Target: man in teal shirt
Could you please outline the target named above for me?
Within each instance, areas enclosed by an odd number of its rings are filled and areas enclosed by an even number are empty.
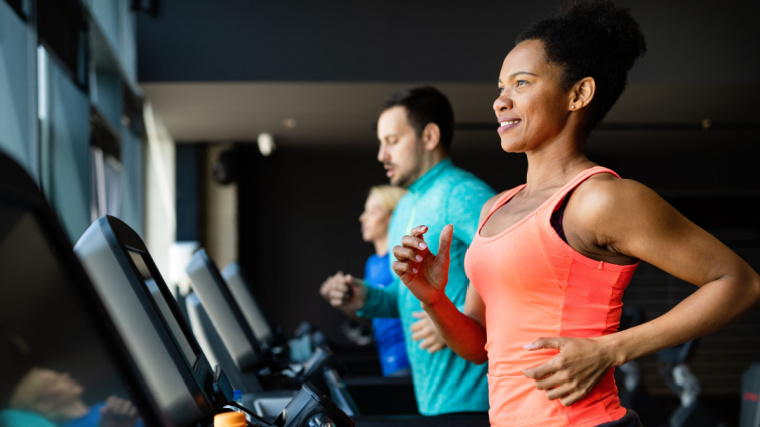
[[[409,191],[399,202],[392,216],[388,231],[389,247],[401,245],[401,238],[415,226],[423,224],[429,226],[428,239],[431,253],[438,252],[438,236],[445,225],[453,223],[454,233],[450,255],[449,280],[445,293],[462,311],[469,282],[464,272],[464,256],[477,228],[481,207],[495,193],[489,186],[470,173],[455,166],[448,156],[453,135],[453,111],[446,97],[434,88],[427,86],[401,90],[388,98],[378,119],[377,132],[380,143],[377,159],[383,164],[391,184],[407,187]],[[404,328],[407,351],[412,369],[412,376],[419,412],[425,416],[465,412],[483,412],[488,411],[487,366],[468,363],[446,347],[432,322],[421,309],[420,303],[393,273],[394,281],[384,289],[367,286],[360,280],[340,274],[327,279],[320,292],[333,306],[356,313],[363,317],[400,317]]]

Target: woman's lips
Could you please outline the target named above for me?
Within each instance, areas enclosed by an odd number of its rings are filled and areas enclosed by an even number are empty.
[[[519,120],[507,120],[505,121],[500,121],[500,125],[497,131],[500,135],[520,124],[522,122]]]

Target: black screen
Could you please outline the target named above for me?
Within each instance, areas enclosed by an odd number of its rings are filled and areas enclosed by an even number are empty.
[[[199,354],[190,343],[183,329],[180,325],[175,314],[170,307],[165,295],[163,294],[153,278],[149,268],[147,266],[142,255],[136,252],[128,251],[129,255],[142,276],[145,285],[164,321],[187,360],[193,366]]]
[[[0,199],[0,317],[0,427],[9,427],[59,425],[76,418],[89,416],[102,424],[108,423],[102,417],[115,417],[120,414],[113,412],[115,401],[127,409],[120,415],[132,419],[139,417],[131,396],[111,356],[114,350],[103,338],[107,331],[93,308],[93,298],[85,293],[87,283],[81,283],[83,275],[72,274],[71,267],[61,263],[61,252],[65,249],[51,244],[45,231],[32,211],[16,206],[4,204],[5,200]],[[64,259],[77,262],[73,256]],[[67,410],[50,409],[63,407]]]

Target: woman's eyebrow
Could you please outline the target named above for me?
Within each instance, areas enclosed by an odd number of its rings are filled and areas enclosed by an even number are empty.
[[[524,71],[519,71],[514,73],[509,76],[508,77],[509,80],[513,79],[519,75],[524,74],[530,75],[533,76],[538,77],[538,75],[530,72]],[[503,84],[503,82],[500,78],[498,81],[498,84]]]

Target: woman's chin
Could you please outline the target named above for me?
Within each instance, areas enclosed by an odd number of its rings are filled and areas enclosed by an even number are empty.
[[[523,152],[516,144],[509,142],[511,141],[506,141],[502,140],[500,145],[502,150],[503,151],[509,153],[519,153]]]

